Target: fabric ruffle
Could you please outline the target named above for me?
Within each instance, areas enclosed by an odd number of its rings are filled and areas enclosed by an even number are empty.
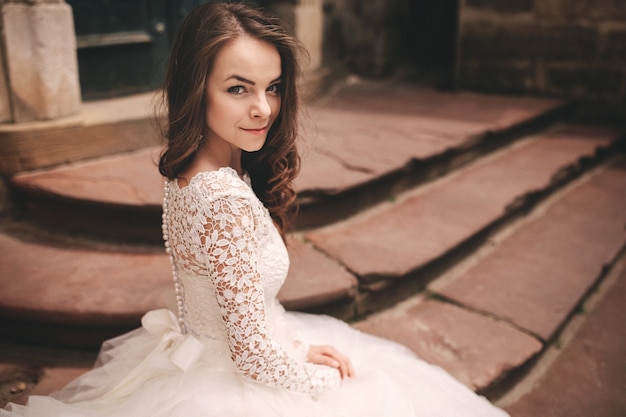
[[[142,319],[143,327],[105,343],[98,360],[98,366],[77,379],[53,397],[31,396],[27,407],[12,405],[0,412],[0,416],[57,417],[97,416],[102,417],[212,417],[239,416],[271,417],[296,415],[306,417],[388,416],[401,417],[506,417],[506,413],[474,393],[438,367],[425,363],[405,347],[358,331],[334,318],[297,313],[285,313],[277,326],[281,337],[296,334],[312,344],[331,344],[351,358],[357,375],[349,380],[344,380],[339,388],[316,397],[296,392],[272,388],[242,378],[237,373],[224,343],[198,339],[180,332],[174,314],[167,310],[154,310]]]

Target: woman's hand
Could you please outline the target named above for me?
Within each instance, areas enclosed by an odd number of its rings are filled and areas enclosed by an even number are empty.
[[[311,345],[307,357],[307,361],[312,363],[325,365],[334,368],[338,369],[342,378],[353,377],[355,372],[353,367],[348,357],[342,354],[333,347],[331,346]]]

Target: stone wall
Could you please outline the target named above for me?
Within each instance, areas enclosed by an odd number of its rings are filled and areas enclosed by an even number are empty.
[[[459,31],[455,82],[461,87],[500,92],[545,94],[622,105],[626,104],[626,3],[622,0],[460,0]]]
[[[403,0],[324,0],[324,42],[323,46],[324,62],[328,65],[335,63],[344,63],[354,72],[361,75],[378,77],[388,75],[398,65],[398,59],[402,56],[403,34],[405,30],[409,26],[410,2]]]
[[[336,64],[340,64],[351,72],[368,77],[401,76],[442,86],[448,86],[451,82],[453,74],[457,36],[458,0],[324,0],[324,63],[332,67]]]

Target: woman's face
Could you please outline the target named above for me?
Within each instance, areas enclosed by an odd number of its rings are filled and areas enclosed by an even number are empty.
[[[275,47],[267,42],[246,36],[242,36],[224,46],[216,56],[213,69],[206,81],[206,118],[208,130],[207,140],[210,146],[231,146],[250,152],[259,150],[266,140],[268,131],[279,113],[281,105],[280,87],[281,75],[281,58]]]

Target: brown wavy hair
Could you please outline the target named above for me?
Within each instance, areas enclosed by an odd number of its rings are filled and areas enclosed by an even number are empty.
[[[192,162],[201,139],[207,128],[205,114],[206,98],[206,80],[213,68],[216,55],[225,45],[242,36],[249,36],[269,43],[277,49],[281,59],[281,74],[280,93],[282,98],[280,111],[269,132],[265,144],[258,152],[242,152],[242,167],[250,176],[254,192],[267,208],[283,237],[290,224],[290,215],[296,199],[293,181],[299,171],[300,161],[297,149],[299,99],[297,89],[299,66],[298,57],[306,53],[297,40],[286,32],[276,18],[259,9],[239,3],[210,2],[194,9],[182,23],[173,45],[163,88],[163,104],[168,114],[163,132],[167,144],[159,159],[159,172],[170,180],[177,179]]]

